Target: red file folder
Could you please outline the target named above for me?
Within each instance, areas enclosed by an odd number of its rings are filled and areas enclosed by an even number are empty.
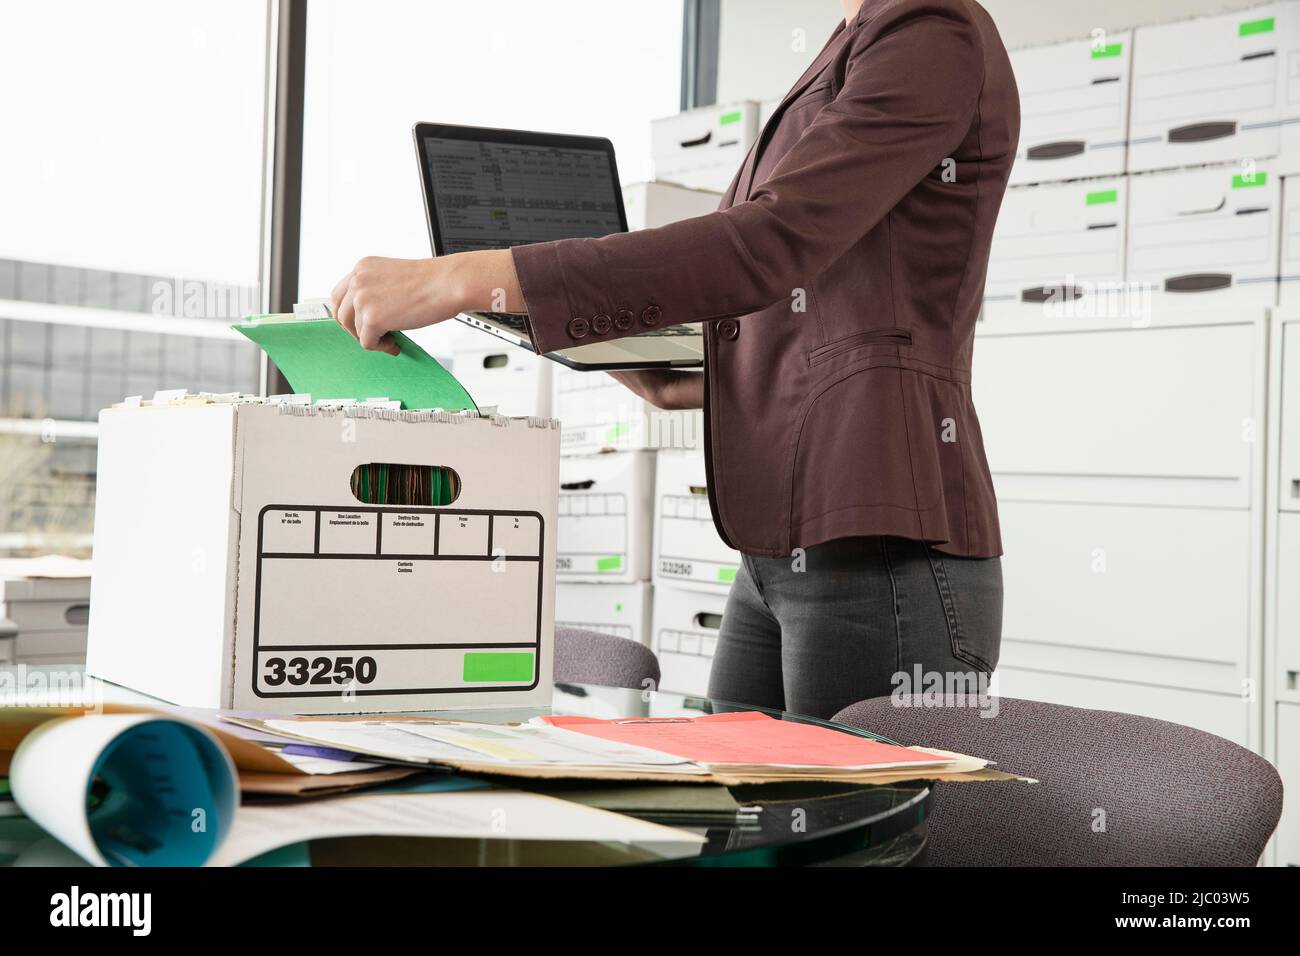
[[[846,769],[880,769],[903,766],[942,765],[954,759],[890,744],[812,724],[776,719],[759,712],[734,712],[687,718],[630,718],[607,720],[582,717],[553,716],[541,718],[555,727],[668,753],[708,766],[728,765],[790,767],[832,767]]]

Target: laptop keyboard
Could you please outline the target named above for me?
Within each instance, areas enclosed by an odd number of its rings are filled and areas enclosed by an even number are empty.
[[[527,326],[524,314],[491,312],[475,312],[474,315],[507,328],[524,337],[528,336]],[[638,337],[690,336],[701,334],[700,328],[694,324],[665,326],[633,333]]]
[[[487,312],[477,312],[473,314],[508,328],[523,336],[528,336],[527,326],[524,315],[515,313]]]

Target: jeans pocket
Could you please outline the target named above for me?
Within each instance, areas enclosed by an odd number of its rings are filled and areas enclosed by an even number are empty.
[[[954,657],[981,671],[991,674],[997,666],[1000,653],[1003,602],[1003,590],[1000,558],[961,558],[943,554],[927,547],[931,566],[944,608]]]

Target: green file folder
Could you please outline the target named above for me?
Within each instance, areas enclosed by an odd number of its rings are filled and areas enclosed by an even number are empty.
[[[478,410],[476,404],[458,380],[417,344],[400,332],[391,333],[401,352],[397,355],[365,350],[333,319],[299,319],[292,315],[252,316],[232,327],[259,345],[284,375],[296,393],[310,393],[314,399],[352,399],[359,401],[379,397],[399,401],[404,409]]]

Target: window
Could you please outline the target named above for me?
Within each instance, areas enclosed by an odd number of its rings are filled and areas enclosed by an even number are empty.
[[[225,326],[245,312],[258,310],[268,11],[265,0],[138,0],[126,5],[89,0],[43,0],[39,3],[7,4],[0,40],[0,124],[6,131],[6,149],[0,152],[0,555],[87,550],[92,524],[95,420],[100,409],[125,397],[171,387],[224,392],[258,390],[259,353]]]
[[[682,3],[658,0],[629,4],[603,0],[456,2],[350,2],[311,0],[308,28],[300,297],[321,297],[364,254],[427,258],[431,253],[410,127],[424,121],[605,136],[614,142],[620,177],[625,184],[650,179],[650,120],[679,111],[681,88]],[[421,336],[422,344],[439,354],[448,354],[451,328],[444,325]]]

